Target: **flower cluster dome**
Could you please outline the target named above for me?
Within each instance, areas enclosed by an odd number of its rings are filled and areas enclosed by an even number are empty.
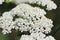
[[[40,32],[38,31],[43,32],[47,33],[50,32],[52,27],[53,27],[53,21],[52,20],[47,18],[46,16],[45,18],[46,12],[44,11],[45,10],[37,7],[33,7],[27,4],[22,4],[18,5],[15,9],[14,7],[11,11],[7,12],[4,12],[1,18],[0,19],[0,27],[1,25],[0,29],[2,27],[3,28],[3,32],[5,32],[6,29],[6,33],[10,32],[12,31],[10,30],[14,28],[15,29],[20,29],[18,30],[22,32],[25,31],[30,31],[30,33],[35,32]],[[15,18],[12,18],[16,15],[19,17],[14,20],[13,19]],[[7,31],[8,31],[9,32],[7,32]]]
[[[48,34],[51,30],[51,29],[53,26],[53,21],[45,16],[46,15],[46,11],[43,9],[39,7],[33,7],[26,3],[26,2],[30,3],[34,4],[32,3],[37,3],[38,5],[47,6],[47,8],[45,9],[50,10],[58,8],[57,7],[55,3],[53,1],[49,0],[31,0],[33,1],[29,0],[21,0],[23,1],[19,0],[13,0],[13,2],[18,4],[16,7],[11,10],[7,12],[4,12],[0,18],[0,28],[2,28],[2,33],[5,34],[13,32],[10,30],[15,29],[22,32],[27,31],[29,31],[30,35],[22,35],[20,39],[21,40],[55,40],[54,37],[45,35]],[[17,16],[17,18],[14,17]]]
[[[38,5],[47,6],[46,9],[46,10],[50,10],[58,8],[57,7],[57,5],[51,0],[21,0],[23,1],[19,0],[12,0],[12,2],[16,3],[14,4],[26,3],[34,4],[35,3]]]

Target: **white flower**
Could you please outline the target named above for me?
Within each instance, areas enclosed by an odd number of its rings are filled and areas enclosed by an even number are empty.
[[[14,2],[16,4],[26,3],[30,3],[31,4],[35,3],[39,5],[41,4],[43,6],[47,6],[47,8],[45,9],[50,10],[58,8],[57,7],[57,6],[53,1],[49,0],[21,0],[23,1],[19,0],[12,0],[12,2]]]
[[[41,33],[31,33],[31,35],[22,35],[20,39],[21,40],[55,40],[54,37],[50,36],[46,36],[46,35],[40,32]]]
[[[44,39],[49,40],[55,40],[54,37],[50,36],[48,36]]]
[[[51,30],[51,29],[53,26],[53,21],[45,16],[46,15],[46,11],[44,9],[37,7],[33,7],[26,3],[34,4],[32,3],[35,3],[39,5],[41,4],[43,6],[47,6],[47,8],[45,9],[50,10],[58,8],[57,7],[55,3],[53,1],[49,0],[13,0],[11,1],[17,4],[20,4],[18,5],[14,8],[8,12],[4,12],[0,18],[0,28],[4,29],[2,31],[3,34],[11,33],[11,30],[14,29],[15,29],[22,32],[27,31],[29,31],[30,35],[22,35],[20,39],[21,40],[56,40],[51,36],[47,36],[44,34],[48,34]],[[14,17],[17,16],[17,18]]]
[[[6,19],[11,20],[11,22],[13,18],[12,15],[8,12],[4,12],[2,16]]]
[[[49,2],[46,9],[49,10],[56,9],[57,8],[56,4],[52,1],[50,2]]]
[[[20,39],[21,40],[36,40],[28,35],[22,35]]]
[[[51,19],[47,19],[49,18],[45,17],[46,13],[43,9],[37,7],[33,7],[27,4],[20,4],[14,8],[10,11],[8,12],[4,12],[0,20],[1,20],[0,23],[1,28],[6,29],[9,31],[11,31],[14,27],[16,30],[19,29],[19,31],[23,32],[24,31],[29,31],[31,33],[36,32],[40,32],[38,31],[48,33],[50,32],[52,27],[53,27],[53,23]],[[19,16],[17,17],[19,18],[17,18],[13,21],[15,15]]]
[[[0,0],[0,4],[1,4],[6,0]]]
[[[11,31],[8,31],[4,29],[2,31],[3,34],[11,33]]]

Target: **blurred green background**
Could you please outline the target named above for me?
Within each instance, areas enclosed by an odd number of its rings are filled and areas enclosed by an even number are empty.
[[[47,15],[46,16],[51,19],[52,19],[54,23],[53,22],[54,26],[54,28],[53,26],[51,33],[48,34],[51,35],[57,40],[60,40],[60,0],[53,0],[57,5],[58,6],[56,10],[47,11]],[[1,28],[0,30],[0,40],[18,40],[20,36],[19,37],[20,34],[15,32],[14,29],[11,34],[3,35],[1,32]],[[15,7],[16,5],[12,3],[7,3],[9,4],[6,3],[2,3],[4,4],[0,5],[0,16],[1,16],[3,12],[8,11]],[[37,6],[39,5],[35,5],[33,6]]]

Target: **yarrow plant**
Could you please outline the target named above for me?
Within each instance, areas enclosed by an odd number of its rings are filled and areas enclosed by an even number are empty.
[[[55,38],[51,36],[47,36],[46,34],[48,34],[49,32],[51,32],[51,29],[53,27],[53,21],[45,16],[48,13],[45,10],[39,7],[34,7],[30,5],[29,4],[33,4],[36,3],[37,5],[41,5],[45,7],[46,6],[46,10],[52,10],[52,9],[56,9],[57,8],[57,5],[52,1],[51,0],[23,0],[21,1],[21,0],[8,0],[9,3],[9,1],[15,3],[17,6],[11,10],[7,12],[4,12],[0,18],[0,28],[2,28],[2,32],[3,34],[11,33],[13,28],[14,29],[19,31],[24,32],[24,31],[27,32],[28,31],[30,33],[29,35],[26,35],[25,34],[21,36],[20,40],[55,40]],[[4,1],[1,0],[0,4],[2,4]],[[18,16],[18,18],[14,18],[15,16]],[[28,3],[30,3],[28,4]],[[6,1],[6,0],[5,1]]]

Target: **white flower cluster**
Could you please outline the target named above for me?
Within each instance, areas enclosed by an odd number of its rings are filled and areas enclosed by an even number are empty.
[[[0,0],[0,4],[1,4],[6,0]]]
[[[49,33],[50,32],[52,27],[53,27],[53,24],[51,23],[53,23],[51,19],[46,18],[44,15],[46,15],[46,12],[42,9],[37,7],[33,7],[27,4],[21,4],[19,5],[11,10],[12,11],[6,12],[5,11],[0,19],[0,29],[2,26],[3,30],[2,32],[5,34],[8,33],[12,32],[11,31],[11,29],[16,28],[14,29],[18,29],[22,32],[25,31],[29,31],[30,33],[37,32],[42,32]],[[13,17],[16,15],[20,17],[18,18],[16,18],[14,22],[13,19]]]
[[[44,15],[46,15],[46,12],[42,9],[37,7],[33,7],[27,4],[21,4],[19,5],[11,10],[12,11],[6,12],[4,12],[2,16],[1,18],[0,16],[0,28],[4,29],[3,30],[2,32],[3,34],[10,33],[11,33],[12,28],[13,29],[17,29],[15,30],[20,29],[18,30],[22,32],[25,31],[29,31],[31,34],[31,36],[27,35],[27,37],[25,34],[25,38],[23,35],[22,38],[19,40],[28,40],[28,38],[32,38],[29,40],[36,40],[36,39],[39,40],[40,37],[41,39],[42,40],[48,39],[51,40],[49,39],[50,37],[50,36],[45,38],[44,39],[45,35],[44,36],[43,31],[45,33],[49,33],[50,32],[52,27],[53,27],[53,24],[51,23],[53,23],[51,19],[46,18]],[[13,17],[16,15],[20,17],[16,19],[14,20],[16,21],[13,21]],[[39,37],[39,35],[40,35],[40,36]],[[53,37],[51,37],[51,38],[52,38]],[[35,38],[35,39],[34,39],[34,38]]]
[[[14,8],[11,10],[7,12],[4,12],[0,18],[0,28],[2,28],[2,33],[4,34],[11,33],[11,30],[14,29],[18,30],[22,32],[27,31],[29,31],[30,35],[22,35],[21,39],[19,40],[56,40],[51,36],[47,36],[44,34],[48,34],[51,30],[51,29],[53,26],[53,21],[45,16],[46,14],[45,10],[40,8],[41,7],[33,7],[28,4],[26,4],[26,2],[31,3],[36,3],[40,5],[41,4],[43,6],[47,6],[47,8],[45,9],[49,10],[56,9],[57,6],[56,5],[53,1],[49,0],[13,0],[13,2],[18,3],[16,4],[20,4],[18,5]],[[19,16],[17,18],[13,18],[16,16]]]
[[[51,0],[12,0],[12,2],[14,2],[16,4],[24,3],[28,3],[32,4],[35,3],[39,5],[46,6],[48,7],[45,9],[50,10],[58,8],[57,7],[55,3]]]
[[[0,16],[0,28],[4,29],[2,31],[3,34],[10,33],[11,33],[11,29],[14,28],[13,25],[13,23],[12,18],[13,18],[8,12],[4,12],[2,16],[1,18]]]
[[[55,40],[54,37],[50,36],[46,36],[45,34],[41,33],[33,33],[30,35],[22,35],[20,39],[21,40]]]

